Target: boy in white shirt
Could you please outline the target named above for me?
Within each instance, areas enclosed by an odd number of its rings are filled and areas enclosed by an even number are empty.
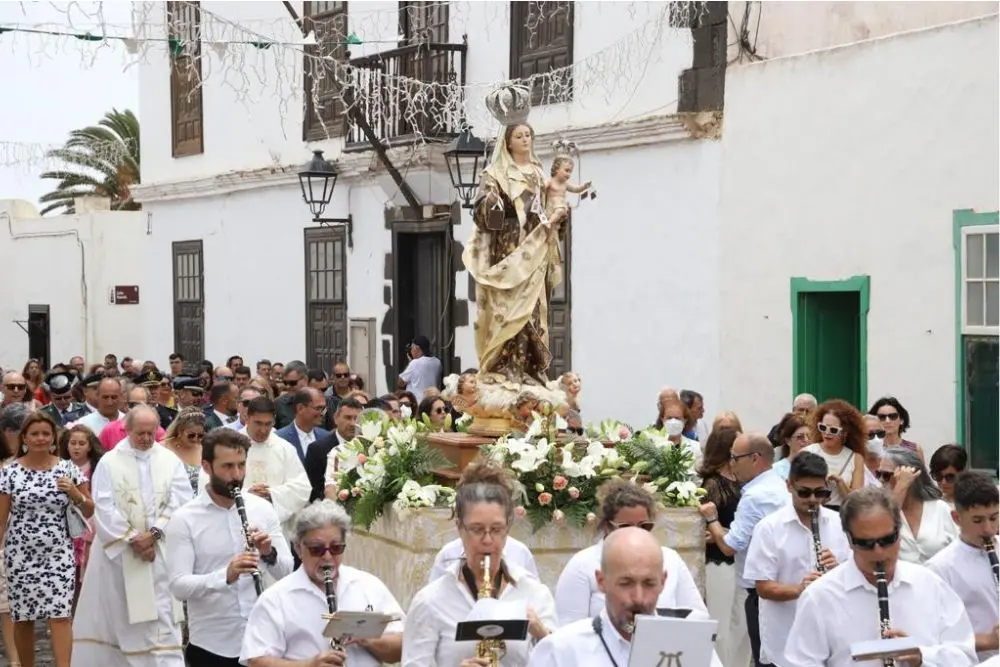
[[[975,633],[975,646],[979,660],[984,661],[998,654],[998,592],[997,568],[991,560],[986,547],[990,546],[995,555],[997,547],[998,519],[1000,512],[1000,491],[987,475],[970,471],[960,473],[955,482],[953,518],[959,527],[959,539],[953,542],[929,560],[925,565],[948,583],[964,604]]]

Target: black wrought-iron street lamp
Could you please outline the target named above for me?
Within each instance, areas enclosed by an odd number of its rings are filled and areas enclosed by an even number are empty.
[[[463,208],[472,208],[471,201],[478,187],[480,173],[485,164],[486,144],[473,134],[471,126],[466,126],[462,133],[451,142],[443,154],[445,158],[451,180],[463,203]]]
[[[303,199],[308,206],[313,217],[312,221],[322,226],[346,226],[349,247],[353,248],[353,221],[351,213],[347,218],[324,218],[323,213],[332,199],[334,190],[339,174],[335,166],[325,159],[321,150],[314,150],[312,159],[298,175],[302,192]]]

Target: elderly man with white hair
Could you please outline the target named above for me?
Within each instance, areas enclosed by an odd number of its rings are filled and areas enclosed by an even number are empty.
[[[159,413],[147,406],[138,406],[129,412],[125,421],[127,438],[102,457],[100,465],[95,468],[91,482],[97,535],[80,593],[79,608],[90,612],[77,615],[74,622],[73,664],[106,667],[185,667],[177,621],[179,608],[169,593],[169,575],[164,556],[164,530],[174,511],[192,498],[190,482],[180,459],[170,451],[155,443],[155,434],[159,424]]]
[[[385,584],[372,574],[342,564],[351,523],[346,511],[334,500],[320,500],[300,511],[293,520],[293,546],[302,562],[302,566],[266,590],[257,601],[247,622],[240,659],[241,663],[250,667],[282,667],[292,664],[306,664],[317,667],[376,667],[381,664],[399,662],[402,652],[403,610]],[[327,622],[323,616],[330,612],[323,576],[328,569],[331,573],[335,594],[336,611],[375,612],[396,617],[380,638],[349,641],[343,649],[332,649],[323,632]]]

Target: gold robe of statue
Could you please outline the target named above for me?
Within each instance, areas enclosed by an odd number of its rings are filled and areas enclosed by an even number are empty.
[[[544,385],[551,358],[548,330],[548,307],[550,292],[562,281],[562,266],[557,231],[543,224],[539,214],[544,210],[544,174],[532,151],[530,164],[517,166],[506,145],[514,126],[501,132],[489,166],[483,172],[472,212],[476,227],[463,255],[464,264],[476,283],[476,302],[478,311],[474,327],[480,375],[499,374],[507,381],[519,384]],[[491,206],[490,192],[498,195],[500,203]]]

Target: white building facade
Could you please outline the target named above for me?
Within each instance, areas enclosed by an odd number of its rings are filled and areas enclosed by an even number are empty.
[[[864,408],[880,394],[895,393],[917,418],[911,435],[929,450],[969,432],[968,388],[962,388],[964,345],[990,327],[957,331],[955,232],[971,220],[996,222],[996,47],[975,23],[897,36],[901,32],[996,13],[996,3],[734,3],[708,11],[700,32],[671,16],[668,3],[367,2],[290,3],[320,43],[327,34],[350,35],[362,44],[328,46],[324,53],[347,60],[369,85],[358,105],[420,206],[413,208],[355,122],[343,122],[325,87],[308,83],[313,47],[294,46],[302,32],[280,3],[200,2],[200,13],[188,3],[141,3],[139,13],[149,37],[174,41],[152,46],[140,62],[143,184],[134,194],[151,218],[148,294],[163,315],[173,313],[173,326],[146,327],[143,354],[161,360],[180,350],[190,359],[300,360],[329,372],[339,358],[348,360],[374,393],[392,389],[413,335],[428,335],[448,372],[477,366],[471,324],[475,321],[474,290],[460,261],[473,226],[468,212],[456,206],[442,146],[460,129],[462,113],[481,139],[493,139],[497,125],[483,111],[482,98],[501,81],[558,69],[572,73],[572,94],[535,107],[536,150],[547,168],[554,139],[576,141],[581,152],[575,178],[593,181],[599,195],[575,209],[565,252],[567,283],[555,296],[551,325],[556,372],[571,369],[582,375],[585,419],[618,417],[639,426],[655,417],[655,393],[666,384],[700,390],[709,409],[738,411],[748,429],[766,430],[788,407],[795,390],[842,394]],[[803,361],[810,353],[828,359],[837,349],[817,349],[803,312],[820,308],[814,297],[792,295],[847,292],[858,322],[837,321],[857,343],[846,367],[854,370],[844,389]],[[325,216],[352,221],[350,230],[314,225],[295,176],[315,149],[337,164],[341,174]],[[464,105],[420,115],[433,107],[433,91],[454,100],[453,87],[464,83]],[[725,128],[719,113],[677,113],[721,98],[724,71]],[[417,95],[391,75],[444,82]],[[761,18],[757,40],[742,31],[742,13]],[[978,48],[960,51],[953,31],[975,33]],[[177,75],[180,64],[197,63],[200,87]],[[541,84],[569,91],[568,76]],[[389,79],[363,78],[371,68]]]
[[[139,358],[146,341],[146,328],[163,324],[148,316],[153,312],[145,290],[150,272],[146,269],[148,216],[142,212],[110,211],[108,199],[81,198],[76,200],[76,214],[40,218],[34,205],[20,200],[0,200],[0,263],[5,275],[0,293],[0,368],[20,371],[29,358],[37,358],[45,368],[78,355],[91,362],[101,362],[107,353]]]

